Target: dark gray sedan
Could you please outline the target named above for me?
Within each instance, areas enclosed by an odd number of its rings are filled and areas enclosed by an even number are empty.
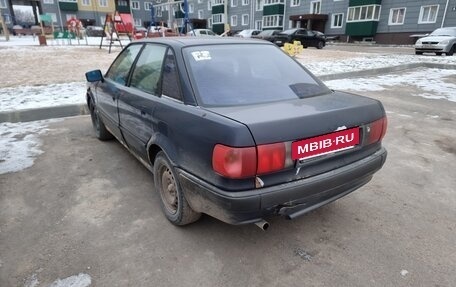
[[[160,195],[162,209],[168,220],[177,225],[184,225],[195,221],[204,213],[231,224],[256,223],[265,229],[268,225],[263,219],[273,215],[282,215],[291,219],[344,196],[369,182],[373,175],[384,164],[387,154],[381,143],[387,124],[384,108],[379,101],[365,97],[330,90],[301,65],[274,45],[263,41],[227,38],[183,38],[160,38],[131,43],[119,55],[104,76],[99,70],[86,73],[88,84],[87,101],[96,135],[101,140],[116,138],[154,174],[155,187]]]

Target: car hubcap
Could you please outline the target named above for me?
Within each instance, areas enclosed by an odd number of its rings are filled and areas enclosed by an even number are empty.
[[[176,213],[177,209],[178,202],[177,195],[177,188],[176,183],[172,174],[169,168],[165,167],[164,170],[162,174],[161,181],[162,186],[161,191],[164,204],[167,210],[172,213]]]

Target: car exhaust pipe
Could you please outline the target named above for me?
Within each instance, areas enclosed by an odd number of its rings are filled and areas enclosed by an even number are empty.
[[[268,229],[269,225],[270,224],[266,221],[262,219],[263,220],[261,220],[257,222],[255,222],[255,226],[256,225],[261,229],[264,231],[266,231]]]

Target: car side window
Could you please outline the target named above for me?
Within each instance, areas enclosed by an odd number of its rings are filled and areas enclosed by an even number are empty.
[[[130,70],[135,59],[143,45],[132,45],[123,50],[119,56],[114,62],[111,66],[106,75],[106,77],[120,84],[125,85],[127,81]]]
[[[171,49],[168,49],[168,53],[167,53],[165,61],[163,70],[162,87],[162,94],[169,97],[179,100],[182,100],[182,96],[181,94],[179,80],[179,76],[176,62],[174,54]]]
[[[130,86],[151,94],[156,95],[161,74],[164,57],[166,50],[166,46],[161,45],[147,44],[140,55],[133,72],[131,79]]]

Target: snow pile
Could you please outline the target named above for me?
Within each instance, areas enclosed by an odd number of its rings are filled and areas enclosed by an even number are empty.
[[[56,84],[44,86],[22,86],[11,88],[0,88],[0,112],[11,111],[35,108],[48,107],[60,105],[77,104],[85,104],[86,87],[84,82],[74,82],[72,83]]]
[[[399,75],[384,75],[375,77],[348,79],[335,80],[324,82],[331,88],[337,90],[346,90],[359,92],[364,91],[382,91],[388,88],[392,88],[395,86],[414,86],[423,93],[415,94],[411,93],[412,96],[419,96],[430,99],[445,99],[451,101],[456,102],[456,83],[451,81],[447,77],[456,76],[456,70],[430,69],[426,68]]]
[[[333,61],[328,61],[307,63],[302,59],[296,59],[313,73],[318,76],[324,75],[358,71],[382,68],[406,64],[419,63],[451,64],[456,65],[456,57],[437,56],[398,55],[390,54],[391,55],[372,54],[368,56],[358,57]]]
[[[44,121],[40,121],[24,123],[12,123],[6,122],[0,123],[0,174],[20,171],[33,165],[35,158],[44,152],[40,148],[42,143],[38,136],[49,130],[47,127],[49,123],[57,122],[59,120],[46,120]]]
[[[91,285],[91,276],[87,274],[83,273],[80,273],[80,274],[68,277],[64,279],[59,279],[53,282],[49,287],[86,287]]]

